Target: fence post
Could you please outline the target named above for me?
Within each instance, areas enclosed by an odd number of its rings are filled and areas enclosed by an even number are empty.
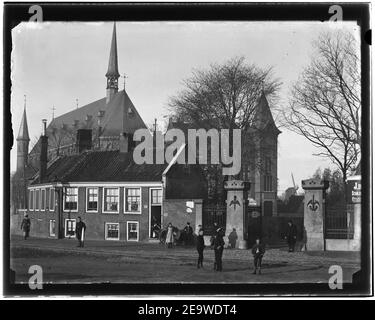
[[[308,179],[302,181],[302,187],[305,191],[304,204],[304,226],[306,230],[307,239],[307,243],[306,245],[308,250],[318,250],[322,251],[325,250],[325,191],[329,185],[328,181],[323,180],[319,179]]]
[[[246,249],[246,243],[243,238],[244,228],[244,209],[245,205],[244,196],[244,182],[239,180],[229,180],[225,182],[224,187],[227,191],[226,224],[226,238],[227,240],[229,235],[235,227],[238,238],[236,243],[236,247],[240,249]]]

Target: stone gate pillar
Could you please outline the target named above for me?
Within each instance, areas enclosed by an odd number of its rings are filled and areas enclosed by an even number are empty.
[[[304,204],[304,226],[306,231],[307,241],[307,250],[325,250],[325,239],[324,235],[325,225],[325,191],[329,185],[328,181],[323,180],[319,179],[308,179],[302,181],[302,187],[305,191]]]
[[[229,235],[232,231],[235,227],[238,238],[236,243],[236,247],[242,249],[246,249],[246,243],[244,240],[244,212],[245,208],[244,193],[244,182],[239,180],[230,180],[224,182],[224,187],[227,191],[227,200],[226,207],[227,205],[226,214],[226,233],[225,240],[227,243]]]

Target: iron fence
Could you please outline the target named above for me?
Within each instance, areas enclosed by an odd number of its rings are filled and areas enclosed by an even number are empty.
[[[354,223],[353,225],[354,219],[353,211],[350,206],[346,207],[326,208],[325,227],[325,238],[330,239],[353,239],[354,231]]]

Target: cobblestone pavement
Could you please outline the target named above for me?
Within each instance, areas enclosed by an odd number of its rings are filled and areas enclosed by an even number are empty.
[[[77,248],[75,239],[56,240],[52,239],[29,239],[25,241],[20,238],[16,237],[11,239],[11,266],[16,272],[18,281],[24,281],[27,277],[27,267],[32,264],[38,264],[45,267],[47,281],[58,282],[91,282],[100,281],[123,282],[206,282],[278,282],[282,283],[305,282],[327,282],[329,277],[328,268],[332,265],[340,265],[344,271],[344,282],[351,282],[351,275],[360,269],[360,254],[353,252],[298,252],[290,253],[284,248],[273,248],[267,250],[263,260],[263,273],[261,277],[250,275],[252,270],[252,258],[249,250],[225,249],[223,256],[223,273],[215,273],[212,269],[214,258],[213,250],[206,248],[205,253],[205,270],[199,270],[195,269],[197,254],[195,248],[176,247],[172,249],[168,249],[158,244],[142,243],[125,243],[109,241],[86,241],[85,248]]]

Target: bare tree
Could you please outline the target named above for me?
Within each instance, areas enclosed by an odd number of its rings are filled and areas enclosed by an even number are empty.
[[[344,182],[348,174],[352,169],[360,155],[361,133],[360,115],[361,109],[360,86],[360,70],[359,47],[355,39],[350,33],[342,32],[333,33],[322,34],[314,44],[316,54],[309,66],[305,68],[299,80],[292,86],[290,104],[284,114],[285,122],[291,130],[306,138],[319,150],[315,155],[329,158],[341,171]]]
[[[190,78],[184,81],[185,89],[176,96],[171,98],[168,105],[170,109],[176,118],[204,127],[208,125],[211,128],[226,128],[231,129],[235,128],[246,129],[253,117],[257,102],[263,89],[269,100],[276,99],[276,93],[282,83],[279,80],[272,77],[272,68],[264,69],[259,68],[252,64],[246,64],[243,56],[238,58],[234,58],[221,65],[217,64],[212,64],[209,70],[195,70]]]

